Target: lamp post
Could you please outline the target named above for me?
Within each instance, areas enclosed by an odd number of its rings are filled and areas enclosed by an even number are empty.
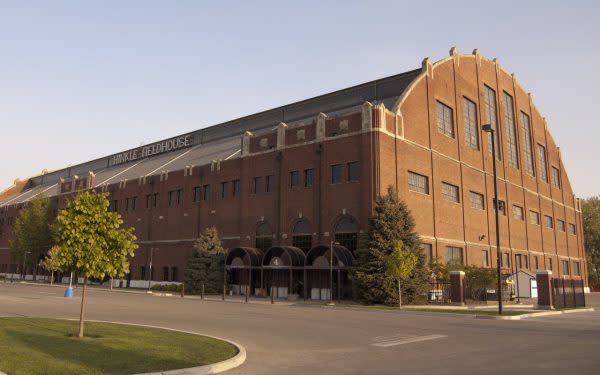
[[[496,233],[497,251],[497,276],[498,280],[497,284],[498,310],[499,315],[502,315],[502,291],[501,268],[501,255],[500,244],[499,221],[499,205],[497,183],[496,153],[495,146],[495,130],[490,123],[482,126],[482,130],[491,134],[492,155],[494,188],[494,203]]]
[[[150,248],[150,252],[149,265],[148,286],[147,290],[150,291],[151,289],[152,271],[153,256],[154,248]]]
[[[334,240],[331,240],[330,243],[330,292],[329,305],[334,305],[333,298],[333,246],[335,245],[339,245],[339,242],[334,242]]]

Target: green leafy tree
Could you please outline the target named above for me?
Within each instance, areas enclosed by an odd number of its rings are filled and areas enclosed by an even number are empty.
[[[588,270],[589,284],[595,286],[600,286],[600,195],[582,200],[582,214],[585,248],[588,260]]]
[[[100,279],[122,277],[129,272],[129,257],[133,257],[138,246],[133,242],[137,239],[133,233],[133,228],[126,229],[122,228],[123,220],[117,212],[108,212],[109,202],[106,193],[84,192],[79,194],[72,200],[68,202],[66,209],[60,211],[57,218],[56,233],[56,239],[57,245],[51,249],[47,263],[57,270],[66,271],[72,271],[84,276],[78,338],[84,337],[84,318],[87,280],[91,278]]]
[[[401,241],[397,241],[393,251],[386,257],[386,274],[390,277],[397,280],[398,286],[398,305],[400,309],[402,306],[402,282],[408,279],[418,262],[418,257],[406,247],[404,245]]]
[[[418,235],[415,231],[415,223],[410,211],[404,202],[399,199],[394,188],[390,186],[386,195],[377,197],[373,215],[370,219],[368,235],[361,241],[357,251],[353,279],[355,297],[362,302],[370,304],[382,303],[392,305],[398,304],[397,281],[393,278],[386,274],[386,258],[394,249],[398,241],[402,242],[404,246],[417,257],[417,263],[409,278],[403,282],[403,293],[407,302],[411,303],[427,291],[429,278],[425,255],[421,248],[421,242]]]
[[[40,194],[35,197],[32,201],[21,210],[15,221],[14,232],[14,237],[9,243],[10,252],[13,259],[25,266],[36,266],[38,262],[46,253],[53,244],[51,227],[53,220],[52,209],[49,200],[45,198]],[[36,275],[34,272],[34,280]]]
[[[223,271],[225,264],[225,251],[222,246],[217,229],[214,227],[210,227],[195,241],[192,255],[188,260],[185,272],[185,279],[186,291],[193,294],[197,294],[201,292],[203,284],[205,289],[205,293],[211,294],[218,293],[223,283]]]

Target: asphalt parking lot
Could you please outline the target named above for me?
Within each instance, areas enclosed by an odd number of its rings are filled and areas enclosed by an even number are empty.
[[[600,370],[600,311],[533,318],[514,321],[484,320],[466,316],[437,313],[409,312],[320,307],[300,305],[209,301],[175,296],[162,297],[138,293],[114,292],[91,289],[87,306],[87,319],[147,324],[208,334],[230,339],[243,345],[247,351],[247,362],[229,374],[500,374],[513,373],[542,374],[597,374]],[[0,282],[0,316],[21,316],[78,318],[80,298],[69,300],[62,297],[65,288]],[[588,305],[600,306],[600,295],[587,295]]]

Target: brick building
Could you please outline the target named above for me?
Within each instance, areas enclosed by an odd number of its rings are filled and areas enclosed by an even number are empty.
[[[587,274],[584,253],[580,203],[573,193],[559,150],[532,98],[496,60],[487,60],[476,51],[465,56],[452,49],[449,57],[434,63],[426,58],[419,69],[305,100],[85,163],[27,179],[0,193],[0,273],[16,273],[18,266],[11,261],[7,246],[16,214],[28,200],[40,193],[50,197],[59,210],[77,189],[90,188],[110,192],[111,208],[121,213],[127,226],[134,226],[140,247],[132,262],[130,285],[141,286],[150,278],[156,282],[180,281],[195,238],[207,227],[216,225],[229,252],[228,261],[233,292],[244,292],[244,284],[252,283],[252,294],[270,286],[278,287],[281,293],[296,293],[315,298],[328,292],[329,245],[334,241],[335,293],[347,294],[346,270],[351,264],[359,235],[366,232],[375,197],[393,185],[412,210],[428,257],[485,267],[496,266],[491,139],[481,128],[487,122],[496,127],[502,265],[506,273],[521,267],[532,271],[548,269],[561,276],[584,279]]]

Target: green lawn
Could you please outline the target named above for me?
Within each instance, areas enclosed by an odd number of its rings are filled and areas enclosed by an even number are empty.
[[[85,339],[77,339],[78,321],[24,318],[0,318],[0,370],[12,375],[91,374],[131,374],[192,367],[218,362],[235,356],[238,352],[236,347],[226,342],[208,337],[157,329],[106,323],[86,322],[85,327]]]

